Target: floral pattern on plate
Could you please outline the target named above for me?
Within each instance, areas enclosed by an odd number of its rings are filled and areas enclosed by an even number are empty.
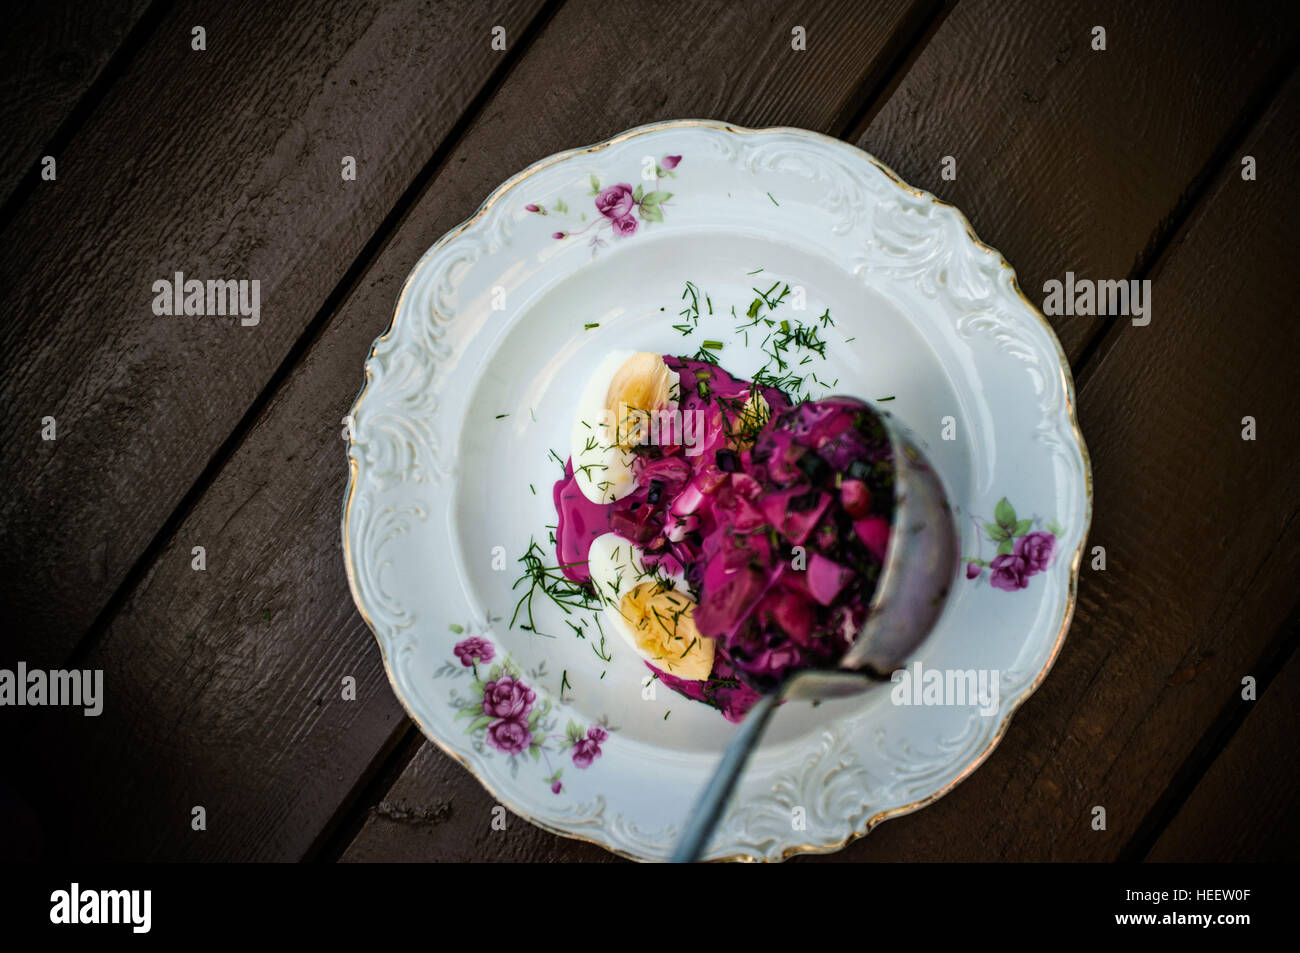
[[[638,219],[647,223],[664,221],[663,209],[674,195],[660,187],[664,177],[676,177],[675,170],[681,161],[682,155],[664,155],[654,165],[654,187],[647,190],[643,184],[618,183],[602,188],[599,178],[593,174],[589,176],[590,190],[587,195],[594,197],[596,216],[589,221],[587,212],[579,213],[574,229],[554,231],[552,238],[562,240],[577,237],[596,229],[588,241],[594,252],[605,244],[601,234],[607,228],[617,237],[627,237],[636,233],[640,226]],[[527,212],[546,216],[558,214],[575,221],[567,201],[560,197],[549,208],[532,202],[525,206]],[[646,176],[650,172],[647,161]]]
[[[984,535],[996,547],[996,555],[989,561],[984,560],[981,554],[965,559],[967,579],[979,579],[987,567],[990,571],[990,584],[995,588],[1007,591],[1015,591],[1027,588],[1030,577],[1049,568],[1057,549],[1057,538],[1061,533],[1061,528],[1051,523],[1044,529],[1034,529],[1041,522],[1037,517],[1021,519],[1007,498],[1003,497],[995,507],[994,522],[984,522],[981,528]]]
[[[447,662],[435,673],[435,677],[457,677],[472,673],[469,693],[463,696],[453,689],[450,705],[457,710],[456,720],[470,719],[465,731],[474,737],[475,749],[481,753],[494,749],[510,758],[512,775],[517,773],[519,756],[528,755],[535,762],[544,762],[547,773],[542,779],[556,795],[562,791],[563,768],[553,765],[550,755],[567,753],[576,769],[588,769],[601,754],[601,744],[608,739],[610,727],[604,722],[584,728],[576,721],[570,718],[562,735],[555,731],[557,721],[549,698],[537,703],[537,693],[524,679],[524,674],[508,655],[502,655],[499,662],[492,664],[498,653],[490,640],[481,636],[472,635],[456,643],[452,651],[461,665]],[[529,679],[536,683],[545,675],[544,671],[529,672]],[[478,667],[490,665],[485,675]]]
[[[685,280],[757,268],[815,289],[816,304],[843,313],[842,334],[859,342],[831,356],[834,373],[898,395],[902,418],[933,422],[955,406],[998,427],[960,427],[958,441],[933,443],[955,507],[990,517],[1003,494],[1061,523],[1053,559],[1015,599],[980,583],[961,586],[927,646],[936,665],[979,666],[1002,671],[998,717],[984,718],[951,707],[905,708],[866,702],[841,709],[787,704],[775,718],[776,746],[749,765],[708,858],[769,860],[836,849],[892,817],[918,809],[949,792],[993,751],[1018,706],[1041,684],[1065,641],[1092,505],[1089,469],[1067,360],[1046,321],[1020,292],[1013,271],[954,207],[906,184],[883,163],[838,140],[797,129],[750,130],[706,120],[678,120],[645,126],[541,160],[491,194],[472,218],[438,240],[419,260],[398,296],[395,315],[366,360],[364,388],[352,410],[343,530],[346,577],[400,702],[426,736],[463,762],[499,803],[542,827],[641,860],[666,860],[691,802],[681,794],[702,789],[733,730],[705,706],[666,706],[638,696],[642,676],[629,652],[596,665],[588,642],[509,633],[484,614],[504,581],[482,562],[478,544],[490,540],[519,546],[547,501],[522,494],[495,495],[491,478],[513,472],[539,487],[552,473],[553,427],[525,423],[534,405],[565,416],[588,360],[643,333],[642,345],[667,353],[680,338],[654,307]],[[505,754],[488,743],[486,726],[471,732],[451,696],[489,672],[507,650],[534,696],[529,715],[550,697],[543,755]],[[683,156],[689,176],[660,177],[675,196],[653,223],[637,212],[635,236],[651,229],[650,240],[622,243],[594,200],[609,184],[637,184],[646,156]],[[609,733],[588,771],[570,761],[586,731],[565,732],[568,719]],[[490,640],[495,658],[465,666],[453,648],[470,635]],[[586,227],[583,239],[601,238],[627,254],[583,254],[587,241],[551,237]],[[501,289],[518,305],[499,313],[481,306]],[[969,542],[968,556],[992,561],[999,546]],[[791,805],[807,805],[806,829],[791,830]],[[617,315],[578,335],[583,315]],[[564,767],[562,794],[538,782]],[[483,425],[502,428],[493,440],[468,439]],[[749,278],[719,285],[743,296]],[[561,692],[563,671],[580,688]]]

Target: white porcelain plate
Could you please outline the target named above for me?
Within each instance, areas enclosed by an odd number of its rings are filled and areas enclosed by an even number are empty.
[[[675,121],[637,128],[600,144],[543,159],[498,188],[471,219],[439,240],[412,269],[389,329],[375,342],[352,415],[343,538],[353,599],[377,638],[396,695],[427,736],[472,771],[501,803],[540,826],[639,859],[664,860],[734,728],[717,711],[645,682],[649,671],[611,632],[603,651],[589,624],[579,639],[556,607],[536,602],[537,633],[510,626],[522,556],[533,538],[554,562],[547,528],[557,522],[551,495],[579,394],[597,360],[614,347],[689,355],[711,338],[723,368],[746,377],[764,363],[756,331],[747,346],[735,319],[775,283],[792,287],[782,307],[792,320],[818,324],[826,355],[806,365],[813,397],[837,392],[880,401],[923,439],[959,513],[964,561],[945,614],[916,659],[924,671],[990,673],[986,695],[963,704],[917,692],[900,705],[891,686],[818,707],[790,702],[779,710],[707,852],[710,858],[774,859],[836,849],[884,819],[919,808],[949,791],[992,751],[1017,707],[1043,680],[1065,639],[1091,507],[1090,470],[1074,414],[1072,381],[1060,345],[999,254],[979,242],[958,210],[904,184],[885,165],[843,142],[797,129],[750,130],[707,121]],[[677,331],[687,281],[703,296],[698,330]]]

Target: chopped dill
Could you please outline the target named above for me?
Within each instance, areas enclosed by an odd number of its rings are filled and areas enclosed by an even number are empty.
[[[693,360],[716,365],[720,362],[718,358],[707,345],[707,341],[705,346],[700,348],[692,357]],[[708,394],[704,387],[703,382],[701,382],[700,390],[702,395]]]
[[[694,326],[698,327],[700,314],[699,303],[700,293],[698,288],[692,281],[687,281],[682,296],[682,301],[689,299],[689,303],[678,313]]]
[[[599,614],[593,616],[600,636],[599,647],[593,641],[592,646],[595,653],[602,661],[608,662],[612,660],[612,656],[606,649],[606,637],[601,626]]]
[[[533,601],[540,593],[559,606],[567,616],[573,609],[586,610],[599,608],[601,603],[598,597],[586,586],[569,579],[562,570],[567,567],[560,565],[547,565],[545,560],[546,552],[531,538],[527,552],[516,561],[524,566],[523,573],[512,587],[512,591],[526,583],[528,587],[517,602],[509,624],[512,629],[522,613],[526,613],[527,625],[520,623],[520,628],[547,637],[555,637],[537,629],[533,613]]]

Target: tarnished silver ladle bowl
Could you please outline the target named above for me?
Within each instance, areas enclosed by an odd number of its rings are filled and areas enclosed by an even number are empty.
[[[943,483],[920,449],[914,434],[895,417],[864,402],[856,401],[881,422],[889,436],[894,470],[894,504],[890,538],[880,578],[872,598],[866,622],[836,668],[806,669],[794,672],[756,702],[726,749],[710,783],[697,802],[672,858],[674,862],[691,862],[700,859],[750,755],[780,702],[787,699],[820,700],[857,694],[890,677],[891,673],[904,665],[930,633],[941,614],[958,571],[958,532]]]

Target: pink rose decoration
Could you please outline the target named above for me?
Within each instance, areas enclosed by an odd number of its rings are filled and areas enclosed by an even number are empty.
[[[494,718],[509,719],[521,717],[528,712],[535,698],[535,693],[524,684],[509,676],[504,676],[496,681],[488,683],[485,687],[482,706],[484,714]]]
[[[575,742],[572,752],[572,759],[575,766],[581,769],[587,769],[595,759],[601,755],[600,744],[608,738],[608,732],[601,727],[592,725],[588,730],[586,736]]]
[[[968,562],[966,569],[966,577],[968,580],[977,578],[982,572],[982,567],[976,562]]]
[[[668,155],[663,158],[660,163],[661,168],[667,171],[675,169],[680,162],[682,157],[679,155]]]
[[[488,640],[478,637],[469,637],[456,644],[453,649],[454,653],[461,661],[464,667],[470,667],[477,661],[490,662],[494,656],[494,648]]]
[[[518,754],[528,749],[532,741],[531,731],[523,720],[515,718],[505,718],[492,722],[487,728],[487,740],[493,747],[507,754]]]
[[[572,750],[572,760],[575,766],[580,769],[587,769],[601,753],[599,746],[588,738],[583,738],[576,742]]]
[[[1015,545],[1015,555],[1024,560],[1028,573],[1032,574],[1045,570],[1054,554],[1056,543],[1055,536],[1051,533],[1036,531],[1027,534],[1018,539]]]
[[[629,236],[635,233],[638,227],[638,223],[635,217],[630,215],[613,221],[613,229],[615,233],[621,236]]]
[[[1014,591],[1026,588],[1030,572],[1023,557],[1013,554],[996,556],[990,564],[991,570],[990,582],[994,587],[1007,591]]]
[[[560,781],[556,781],[551,784],[551,789],[554,794],[559,794],[562,789],[562,785]]]
[[[617,222],[630,216],[634,204],[632,187],[625,183],[619,183],[608,187],[600,191],[596,197],[595,204],[598,211],[604,216]],[[632,229],[635,230],[635,222]]]

